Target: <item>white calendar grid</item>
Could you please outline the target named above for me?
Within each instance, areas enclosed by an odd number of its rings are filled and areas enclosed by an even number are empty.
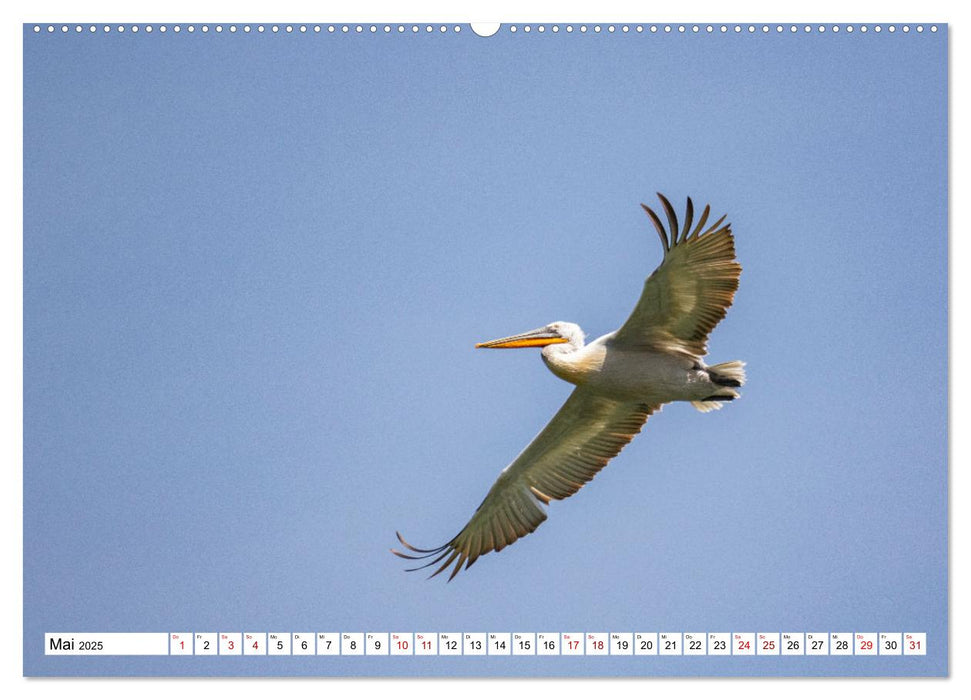
[[[229,656],[926,656],[927,633],[905,632],[492,632],[261,632],[89,633],[45,633],[45,655],[106,656],[112,655]]]

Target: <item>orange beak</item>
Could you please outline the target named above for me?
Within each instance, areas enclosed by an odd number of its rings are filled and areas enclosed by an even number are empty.
[[[541,347],[553,344],[569,342],[568,340],[544,327],[527,332],[476,344],[475,348],[514,348]]]

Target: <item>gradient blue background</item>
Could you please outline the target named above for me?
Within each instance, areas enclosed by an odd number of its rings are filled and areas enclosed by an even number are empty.
[[[24,34],[24,665],[27,675],[89,674],[532,675],[939,675],[947,672],[947,176],[946,33],[846,34],[508,33],[480,39],[465,27],[457,34],[116,33]],[[660,257],[659,242],[638,204],[659,191],[730,215],[744,272],[735,305],[712,336],[710,361],[745,359],[750,377],[741,400],[712,415],[668,405],[603,473],[571,500],[552,503],[548,523],[509,549],[486,557],[450,584],[407,573],[389,551],[397,528],[420,547],[443,543],[467,521],[498,473],[550,418],[571,390],[545,370],[535,351],[474,352],[473,343],[561,319],[579,322],[591,338],[620,326]],[[74,658],[42,656],[44,631],[577,631],[920,631],[928,633],[927,657],[514,657]]]

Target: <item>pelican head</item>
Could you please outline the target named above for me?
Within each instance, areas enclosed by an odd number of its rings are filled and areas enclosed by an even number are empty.
[[[539,328],[522,333],[476,344],[475,348],[509,348],[542,347],[563,344],[569,344],[571,350],[584,346],[584,333],[577,324],[557,321]]]

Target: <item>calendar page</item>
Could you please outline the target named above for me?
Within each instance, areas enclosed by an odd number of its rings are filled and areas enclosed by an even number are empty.
[[[948,28],[945,23],[311,23],[225,21],[207,23],[28,23],[23,26],[24,675],[31,676],[370,676],[374,677],[947,676]]]

